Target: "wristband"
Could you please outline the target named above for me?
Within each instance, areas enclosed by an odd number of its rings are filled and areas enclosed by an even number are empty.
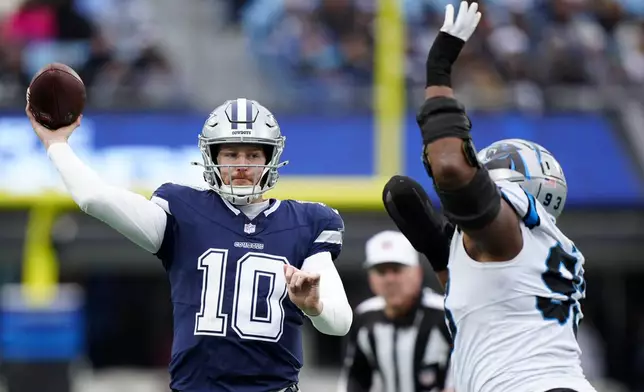
[[[437,36],[429,52],[426,64],[426,87],[435,86],[444,86],[451,87],[451,74],[452,66],[458,57],[465,43],[463,40],[441,31]]]

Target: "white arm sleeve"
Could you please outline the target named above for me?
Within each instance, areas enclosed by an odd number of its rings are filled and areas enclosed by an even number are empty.
[[[322,333],[329,335],[344,336],[349,332],[353,319],[353,312],[346,295],[341,279],[333,261],[330,252],[320,252],[309,257],[304,260],[301,270],[307,272],[320,274],[320,282],[319,293],[323,306],[321,314],[317,316],[308,316],[311,320],[315,328]]]
[[[162,207],[138,194],[106,184],[97,174],[80,160],[67,143],[55,143],[49,147],[47,152],[50,159],[60,174],[69,192],[82,211],[104,222],[144,249],[155,254],[160,248],[163,240],[167,218],[166,213]]]

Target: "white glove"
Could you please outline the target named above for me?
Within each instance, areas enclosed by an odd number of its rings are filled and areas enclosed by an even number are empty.
[[[455,22],[454,19],[454,9],[453,5],[449,4],[446,7],[444,23],[440,30],[441,31],[458,38],[466,42],[471,36],[479,23],[481,18],[481,14],[478,10],[478,3],[474,2],[468,5],[468,1],[461,1],[459,11]]]

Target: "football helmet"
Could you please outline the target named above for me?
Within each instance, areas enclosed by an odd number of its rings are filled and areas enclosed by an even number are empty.
[[[286,137],[282,135],[279,125],[271,112],[256,101],[243,98],[229,100],[212,111],[204,124],[198,139],[198,143],[204,163],[192,163],[204,167],[204,180],[208,183],[209,187],[223,198],[235,205],[245,205],[253,202],[275,186],[279,177],[278,169],[286,165],[289,161],[279,162],[284,149]],[[263,165],[240,164],[236,165],[219,165],[216,160],[220,147],[225,144],[240,144],[240,142],[263,146],[268,161]],[[231,181],[226,185],[221,171],[221,167],[262,167],[263,171],[257,182],[253,185],[241,186],[233,186]]]
[[[560,215],[564,208],[567,196],[567,184],[562,167],[550,152],[540,145],[523,139],[507,139],[498,141],[483,149],[477,154],[479,160],[488,170],[494,182],[504,180],[518,183],[522,188],[535,197],[555,220]]]

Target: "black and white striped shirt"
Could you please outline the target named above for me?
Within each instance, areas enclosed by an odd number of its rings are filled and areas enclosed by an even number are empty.
[[[443,303],[444,297],[427,288],[422,293],[413,309],[406,315],[395,320],[387,319],[384,312],[385,302],[382,297],[374,297],[363,302],[356,309],[338,392],[369,392],[376,382],[382,385],[382,392],[438,392],[445,388],[451,349],[451,342],[444,318]]]

